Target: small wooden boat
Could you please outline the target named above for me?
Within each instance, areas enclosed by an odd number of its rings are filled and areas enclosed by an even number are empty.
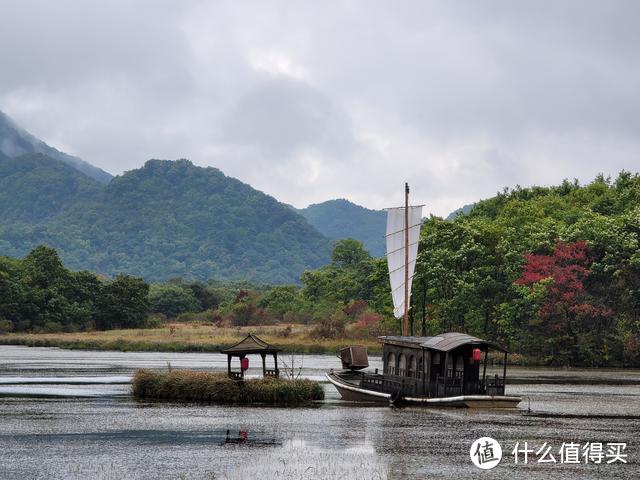
[[[520,396],[505,396],[507,350],[496,344],[462,333],[451,332],[431,337],[397,336],[380,337],[383,343],[383,373],[362,371],[368,364],[365,347],[348,347],[339,353],[344,369],[337,371],[332,370],[326,374],[327,378],[336,388],[344,400],[359,402],[376,402],[444,407],[497,408],[515,408],[521,400]],[[504,364],[501,378],[497,375],[488,378],[486,373],[489,349],[502,352]]]
[[[402,320],[402,336],[388,336],[380,337],[383,344],[383,373],[359,371],[369,366],[366,351],[363,347],[348,347],[339,352],[344,369],[340,371],[331,371],[326,374],[329,381],[337,388],[343,399],[353,401],[402,403],[435,406],[507,408],[515,408],[522,398],[505,395],[507,350],[499,345],[462,333],[451,332],[429,337],[425,332],[425,296],[423,302],[422,336],[413,336],[413,326],[409,330],[409,316],[411,287],[416,265],[422,218],[422,205],[409,206],[409,186],[405,183],[405,198],[404,207],[387,208],[387,225],[386,242],[388,270],[395,317]],[[489,348],[504,353],[504,363],[502,379],[497,375],[488,378],[486,370]],[[480,378],[480,366],[484,353],[484,360]]]

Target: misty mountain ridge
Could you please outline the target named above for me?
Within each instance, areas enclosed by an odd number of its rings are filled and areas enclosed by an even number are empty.
[[[19,126],[9,117],[0,110],[0,150],[6,157],[15,158],[27,154],[43,154],[67,164],[81,172],[103,184],[107,183],[114,177],[107,172],[90,164],[79,158],[60,151],[48,145]]]
[[[199,167],[187,160],[150,160],[142,167],[114,177],[76,158],[55,150],[22,129],[0,111],[0,218],[0,255],[17,257],[25,255],[35,245],[43,243],[57,248],[67,264],[75,269],[87,269],[111,276],[122,271],[152,280],[161,280],[173,277],[197,278],[246,279],[275,283],[297,282],[304,269],[315,268],[329,261],[331,246],[335,240],[350,237],[361,241],[373,256],[384,256],[386,217],[384,210],[371,210],[344,199],[329,200],[300,209],[284,204],[213,167]]]
[[[336,240],[344,238],[352,238],[362,241],[371,255],[379,257],[385,255],[386,212],[382,210],[374,210],[363,207],[345,199],[335,199],[311,205],[298,211],[306,218],[309,223],[327,237]]]
[[[168,161],[151,159],[143,167],[123,173],[104,186],[56,160],[43,156],[24,156],[10,160],[5,157],[0,162],[1,182],[23,184],[22,192],[14,191],[1,197],[0,220],[0,255],[21,257],[37,244],[47,244],[57,249],[66,263],[74,269],[87,269],[111,276],[121,272],[138,275],[150,280],[164,280],[175,277],[199,279],[244,279],[275,283],[297,282],[304,269],[317,268],[329,261],[332,242],[320,234],[300,215],[271,197],[211,167],[197,167],[187,160]]]

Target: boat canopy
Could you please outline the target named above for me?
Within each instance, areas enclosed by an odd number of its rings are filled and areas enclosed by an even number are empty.
[[[416,336],[382,336],[378,338],[384,343],[402,345],[447,352],[463,345],[468,345],[489,346],[497,350],[509,353],[506,348],[496,343],[478,338],[464,333],[452,332],[448,332],[439,335],[430,337]]]

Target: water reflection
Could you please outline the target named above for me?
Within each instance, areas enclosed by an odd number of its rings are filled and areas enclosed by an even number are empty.
[[[237,435],[231,433],[231,429],[227,429],[225,438],[221,445],[232,445],[255,446],[281,446],[282,442],[268,436],[254,433],[250,435],[247,429],[239,429]]]

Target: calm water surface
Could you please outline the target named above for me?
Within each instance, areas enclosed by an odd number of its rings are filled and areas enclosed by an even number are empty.
[[[326,478],[330,479],[407,478],[640,478],[640,370],[584,370],[510,369],[507,393],[525,397],[518,411],[400,408],[381,406],[355,406],[341,401],[334,388],[325,383],[326,401],[316,406],[296,409],[138,403],[128,396],[130,375],[137,368],[182,368],[226,370],[226,357],[217,354],[137,353],[69,351],[56,349],[1,346],[0,355],[0,479],[41,479],[256,478]],[[626,442],[627,464],[561,464],[557,451],[564,442]],[[472,441],[485,435],[501,442],[504,458],[495,469],[482,471],[473,466],[468,455]],[[547,441],[558,463],[538,464],[534,455],[527,464],[515,464],[511,453],[517,441],[538,449]],[[295,366],[302,366],[302,376],[321,380],[325,370],[339,367],[339,359],[326,355],[296,357]],[[380,358],[371,358],[372,368],[380,367]]]

